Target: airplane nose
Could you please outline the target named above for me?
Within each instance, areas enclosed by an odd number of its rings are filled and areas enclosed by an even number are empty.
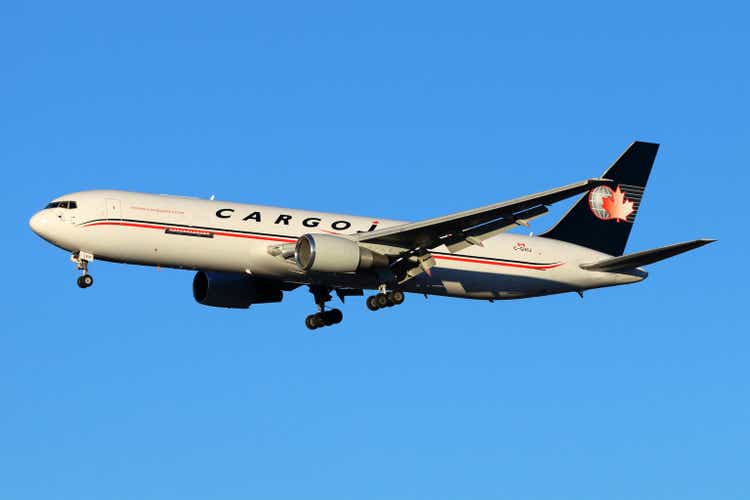
[[[29,225],[33,232],[38,235],[42,236],[44,229],[46,225],[46,218],[40,211],[30,218]]]

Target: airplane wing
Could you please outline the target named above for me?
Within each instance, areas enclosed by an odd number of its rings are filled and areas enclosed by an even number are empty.
[[[464,211],[444,216],[354,235],[350,236],[356,241],[402,248],[408,251],[425,250],[444,244],[454,248],[463,248],[472,244],[481,244],[482,240],[518,224],[527,226],[526,221],[546,213],[546,206],[556,202],[611,182],[607,179],[590,179],[515,199]]]

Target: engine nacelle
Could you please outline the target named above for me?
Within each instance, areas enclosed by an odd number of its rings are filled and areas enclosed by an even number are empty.
[[[249,308],[251,304],[279,302],[284,298],[282,291],[250,276],[238,273],[208,272],[198,271],[195,276],[193,282],[193,294],[196,301],[202,305],[229,308]]]
[[[351,240],[339,236],[323,234],[305,234],[298,239],[295,248],[295,262],[303,269],[307,271],[341,273],[354,272],[361,270],[387,266],[389,262],[387,257],[363,247]]]

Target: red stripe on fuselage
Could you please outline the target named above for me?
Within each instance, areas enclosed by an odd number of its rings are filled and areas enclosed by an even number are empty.
[[[513,263],[509,262],[492,261],[459,257],[439,255],[433,255],[433,258],[437,260],[444,260],[462,262],[484,264],[520,268],[524,269],[545,270],[555,268],[563,265],[563,263],[549,264],[544,265],[526,264]]]
[[[164,230],[171,228],[177,231],[185,228],[168,226],[147,224],[124,222],[105,221],[103,222],[97,222],[86,225],[83,227],[90,227],[100,225],[110,225],[132,227]],[[220,231],[210,231],[213,235],[241,238],[290,243],[296,242],[297,240],[273,237],[236,233],[232,233]]]
[[[500,266],[536,270],[543,270],[552,269],[563,265],[563,263],[537,265],[535,264],[524,264],[477,259],[442,255],[433,255],[434,259]],[[101,225],[109,225],[152,229],[165,230],[169,228],[179,230],[184,228],[160,225],[138,223],[110,221],[101,221],[84,225],[84,227],[91,227]],[[213,235],[221,236],[252,239],[288,243],[293,243],[298,240],[282,238],[220,231],[210,231]]]

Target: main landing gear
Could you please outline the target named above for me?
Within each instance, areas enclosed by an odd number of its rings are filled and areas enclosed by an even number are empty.
[[[82,271],[82,275],[77,280],[77,284],[80,288],[84,289],[92,286],[94,281],[92,276],[88,272],[88,263],[93,259],[93,255],[83,252],[74,252],[71,256],[71,261],[75,263],[78,270]]]
[[[325,303],[331,300],[330,289],[326,287],[314,286],[310,286],[310,291],[313,295],[319,312],[306,316],[305,323],[308,329],[313,330],[326,326],[330,326],[339,323],[343,320],[343,313],[338,309],[325,310]]]
[[[404,302],[405,297],[403,292],[399,290],[386,291],[384,287],[380,287],[380,292],[376,295],[371,296],[367,298],[366,303],[367,306],[372,312],[383,308],[399,305]]]

